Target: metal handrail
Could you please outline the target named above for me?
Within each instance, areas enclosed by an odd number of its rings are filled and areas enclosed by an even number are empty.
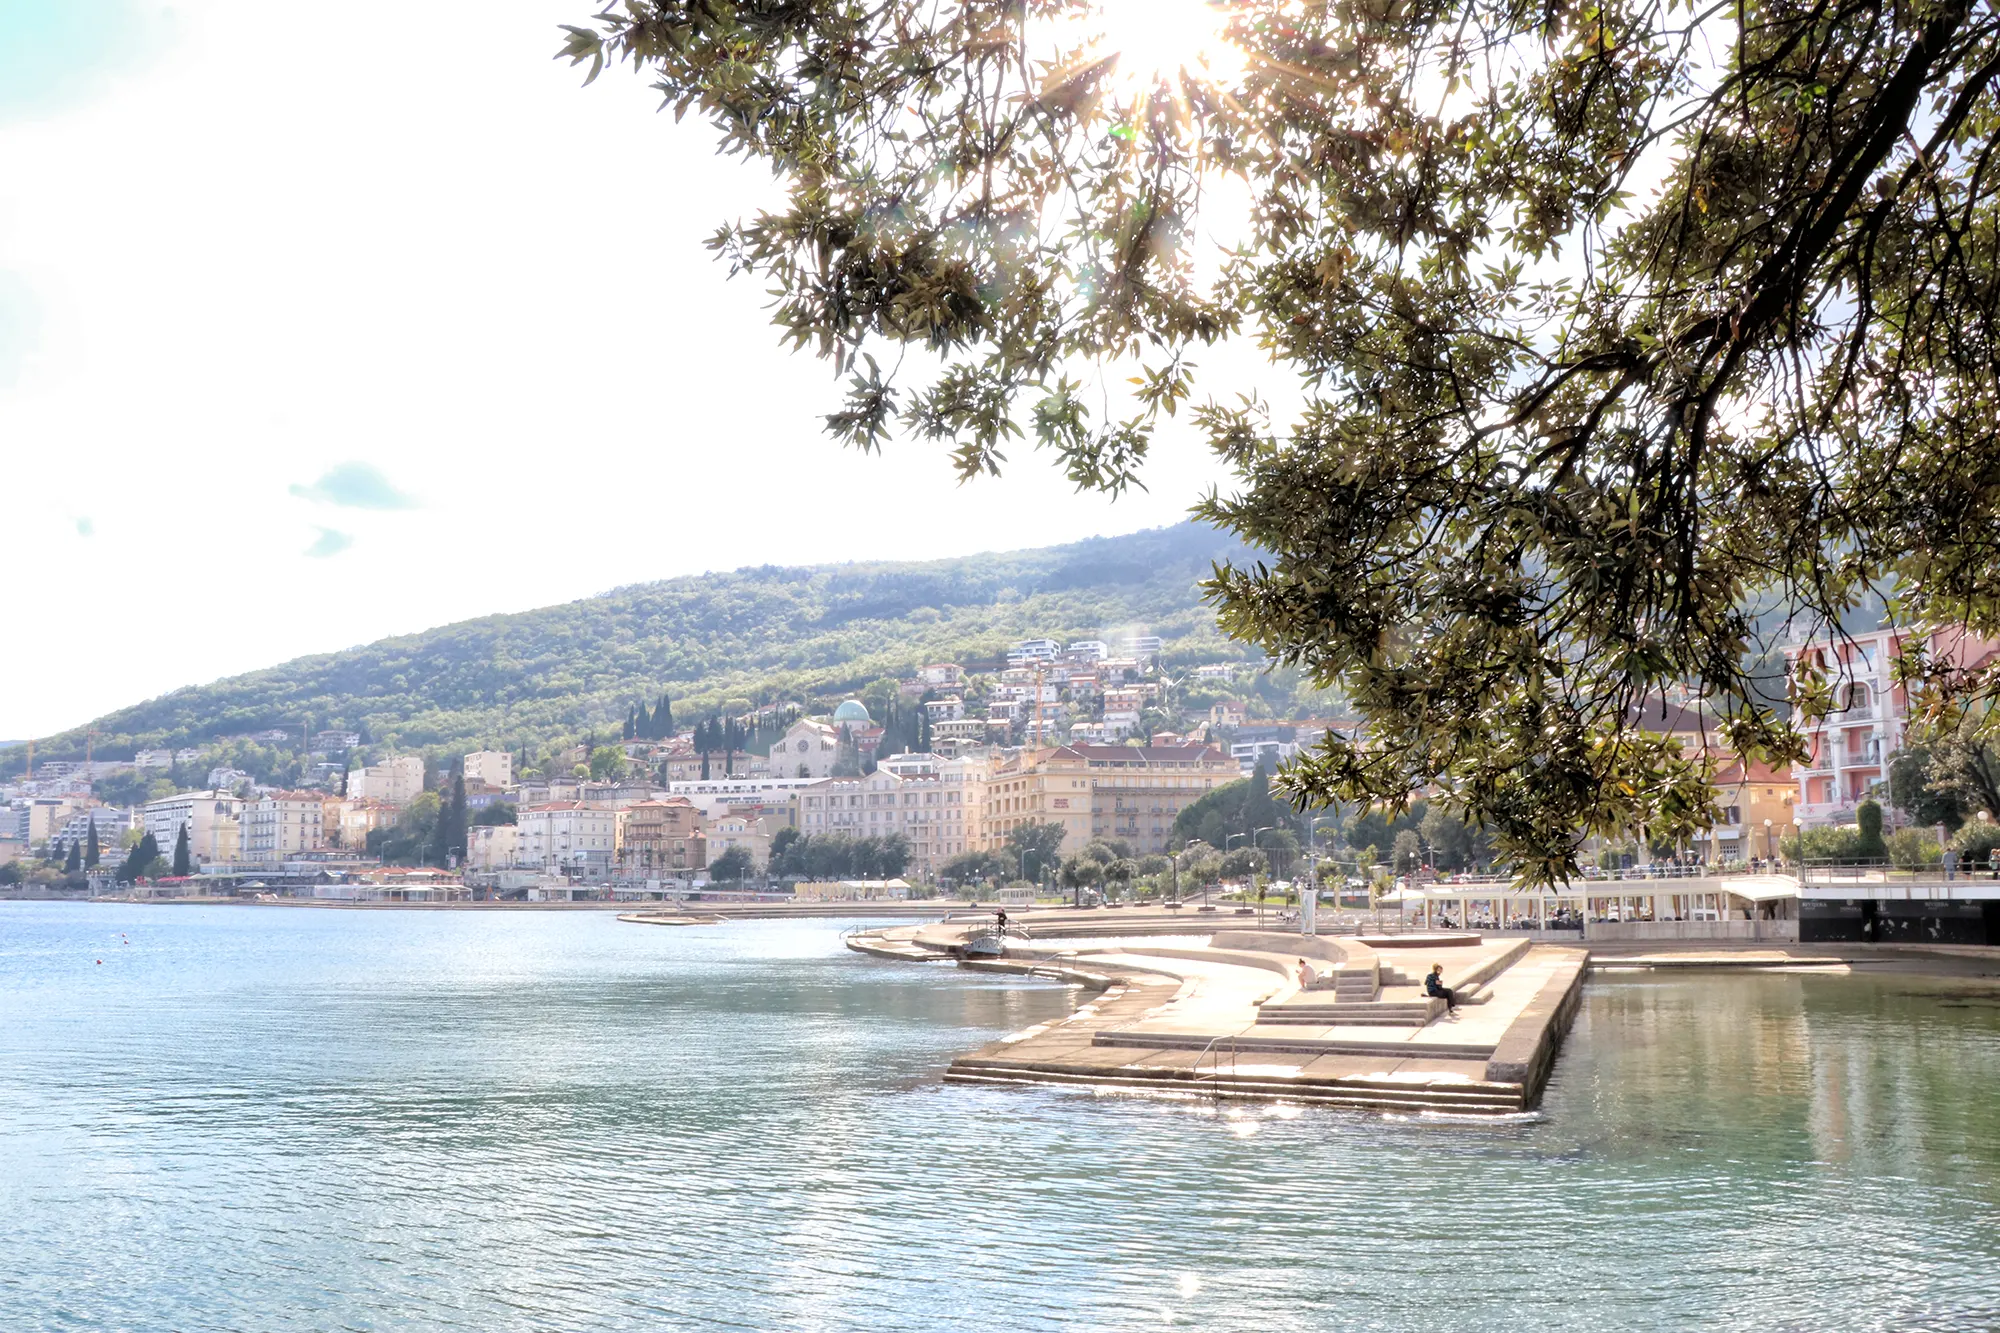
[[[1807,861],[1798,866],[1798,877],[1805,883],[1860,882],[1901,883],[1932,882],[1941,883],[1950,882],[1942,864],[1919,867],[1899,867],[1888,861],[1869,862]],[[1993,873],[1991,860],[1966,855],[1951,872],[1954,879],[1972,879]]]
[[[1235,1070],[1237,1052],[1235,1034],[1218,1034],[1211,1038],[1198,1055],[1192,1067],[1193,1082],[1199,1084],[1201,1080],[1201,1060],[1215,1050],[1218,1043],[1226,1039],[1230,1042],[1230,1050],[1233,1074]],[[1210,1075],[1210,1085],[1214,1098],[1219,1101],[1221,1097],[1220,1078],[1220,1054],[1216,1052]]]

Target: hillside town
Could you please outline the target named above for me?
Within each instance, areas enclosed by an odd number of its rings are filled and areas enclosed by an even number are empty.
[[[1350,719],[1254,717],[1235,683],[1257,669],[1239,661],[1163,667],[1159,638],[1137,634],[1122,641],[1022,639],[988,673],[936,662],[817,714],[781,704],[679,727],[668,696],[634,706],[616,739],[591,737],[536,759],[527,750],[481,749],[450,756],[368,751],[359,731],[269,729],[227,739],[235,745],[305,745],[299,783],[280,786],[216,759],[228,745],[139,751],[129,758],[46,763],[0,789],[0,876],[20,884],[36,866],[43,880],[168,895],[223,891],[376,899],[650,897],[781,884],[800,896],[897,896],[946,886],[1033,880],[1089,847],[1106,847],[1131,864],[1182,850],[1192,834],[1182,813],[1238,779],[1269,773],[1331,730],[1353,734]],[[1805,832],[1853,823],[1863,801],[1886,801],[1910,706],[1890,667],[1914,636],[1885,630],[1789,646],[1790,667],[1831,678],[1837,706],[1811,728],[1811,759],[1783,772],[1723,751],[1715,718],[1695,701],[1661,701],[1635,721],[1713,760],[1718,826],[1675,856],[1706,865],[1777,860]],[[1930,635],[1925,649],[1955,660],[1991,655],[1992,644]],[[1408,830],[1396,841],[1398,870],[1441,862]],[[114,800],[145,783],[146,800]],[[1909,825],[1909,812],[1892,810],[1891,827]],[[1281,850],[1252,835],[1256,852]]]

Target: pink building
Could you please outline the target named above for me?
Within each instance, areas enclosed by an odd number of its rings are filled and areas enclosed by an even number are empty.
[[[1825,672],[1833,693],[1834,709],[1806,729],[1812,758],[1793,770],[1800,789],[1795,808],[1797,822],[1804,827],[1852,822],[1856,805],[1887,781],[1890,763],[1903,744],[1909,712],[1907,690],[1894,682],[1895,659],[1907,644],[1924,642],[1933,661],[1949,661],[1961,667],[1976,667],[1993,660],[1996,644],[1955,630],[1929,631],[1905,628],[1883,629],[1808,641],[1787,648],[1788,669],[1795,672],[1801,660],[1811,659]]]

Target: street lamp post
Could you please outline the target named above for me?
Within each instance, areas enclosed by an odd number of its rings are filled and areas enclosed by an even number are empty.
[[[1317,865],[1316,840],[1317,822],[1308,817],[1308,843],[1306,869],[1306,886],[1301,898],[1301,934],[1309,936],[1316,934],[1317,884]]]
[[[1258,873],[1252,868],[1252,882],[1258,889],[1258,916],[1260,929],[1264,923],[1265,886],[1258,882]],[[1276,826],[1263,826],[1252,830],[1250,837],[1253,852],[1261,849],[1257,840],[1263,831],[1269,831]]]

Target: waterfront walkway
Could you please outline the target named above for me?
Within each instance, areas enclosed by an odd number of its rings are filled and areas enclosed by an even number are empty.
[[[900,962],[938,962],[1066,980],[1100,993],[1066,1019],[1017,1032],[954,1061],[944,1077],[954,1082],[1039,1083],[1201,1098],[1277,1098],[1409,1113],[1493,1116],[1535,1108],[1591,971],[1842,971],[1862,965],[1976,977],[2000,976],[2000,950],[1942,945],[1807,945],[1721,940],[1592,942],[1588,947],[1477,933],[1303,935],[1260,928],[1241,916],[1192,918],[1167,912],[1060,909],[1012,914],[1003,958],[966,957],[970,940],[995,934],[991,912],[851,933],[849,948]],[[1443,963],[1445,984],[1471,998],[1454,1013],[1423,993],[1420,982],[1433,963]]]

